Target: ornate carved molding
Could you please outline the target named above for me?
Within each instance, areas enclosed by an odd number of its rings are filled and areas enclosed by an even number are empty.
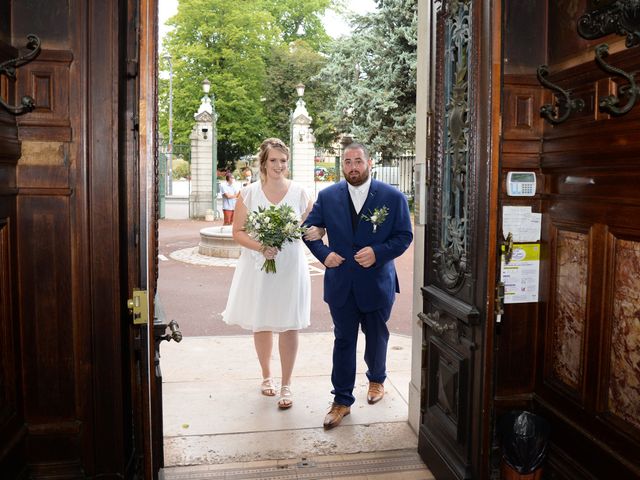
[[[594,0],[590,4],[591,7],[599,7],[579,17],[577,28],[580,35],[588,40],[600,38],[613,33],[620,35],[626,36],[626,47],[632,47],[640,44],[640,0],[616,0],[612,1]]]
[[[469,68],[471,56],[471,2],[454,0],[445,4],[443,12],[444,20],[444,68],[442,110],[442,130],[441,134],[442,160],[439,183],[438,244],[435,250],[434,261],[441,281],[447,290],[456,290],[462,285],[468,265],[468,205],[467,174],[469,170],[470,152],[469,85]]]
[[[204,112],[199,113],[194,116],[196,122],[205,123],[210,123],[214,120],[212,114],[206,111],[202,111]]]
[[[20,137],[22,140],[71,142],[72,138],[70,100],[73,96],[71,82],[71,67],[74,60],[73,52],[66,50],[42,50],[37,58],[17,71],[17,94],[32,96],[35,101],[35,109],[28,115],[19,117],[17,121],[20,129]]]

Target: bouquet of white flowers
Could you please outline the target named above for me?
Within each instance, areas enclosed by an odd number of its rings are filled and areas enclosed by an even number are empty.
[[[277,207],[272,205],[269,208],[259,207],[257,211],[253,211],[248,214],[245,226],[245,231],[264,246],[281,249],[284,243],[293,241],[302,238],[306,228],[300,226],[300,222],[291,206],[285,204]],[[261,270],[265,270],[266,273],[276,273],[275,259],[266,259]]]

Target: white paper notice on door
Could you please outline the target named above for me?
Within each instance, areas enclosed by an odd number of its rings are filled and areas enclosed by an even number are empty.
[[[503,254],[501,258],[501,279],[504,284],[504,304],[521,303],[538,302],[540,259],[540,243],[534,243],[532,244],[513,244],[513,249],[511,258],[509,263],[505,263],[505,258]]]
[[[542,213],[533,213],[530,206],[504,206],[502,222],[504,239],[511,233],[513,237],[513,242],[527,243],[540,241]]]

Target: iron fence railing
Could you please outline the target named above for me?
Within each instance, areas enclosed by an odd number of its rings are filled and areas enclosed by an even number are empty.
[[[170,181],[171,177],[176,178],[173,171],[173,165],[176,159],[181,159],[187,162],[189,166],[191,163],[191,145],[185,144],[175,144],[171,146],[168,144],[160,144],[158,148],[159,170],[159,174],[161,178],[163,177],[164,182],[167,187],[165,191],[167,195],[172,195],[171,188],[172,182]],[[162,180],[160,185],[162,188]]]
[[[414,173],[415,156],[412,152],[395,157],[384,159],[378,154],[372,156],[374,165],[371,173],[372,177],[380,181],[387,183],[396,187],[408,197],[412,198],[414,194],[414,183],[413,179]],[[316,159],[314,175],[316,181],[338,182],[342,178],[341,173],[341,151],[337,149],[331,150],[322,150],[318,149],[316,153]]]
[[[414,194],[414,183],[413,179],[414,175],[415,156],[412,154],[408,154],[380,161],[374,161],[374,165],[371,174],[373,178],[397,187],[401,191],[408,197],[412,198]]]

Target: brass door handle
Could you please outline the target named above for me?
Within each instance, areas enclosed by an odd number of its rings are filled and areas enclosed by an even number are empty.
[[[435,312],[426,314],[422,312],[418,312],[418,317],[428,326],[435,331],[436,334],[441,335],[447,331],[457,331],[457,323],[455,322],[449,323],[440,321],[440,312],[436,310]]]

